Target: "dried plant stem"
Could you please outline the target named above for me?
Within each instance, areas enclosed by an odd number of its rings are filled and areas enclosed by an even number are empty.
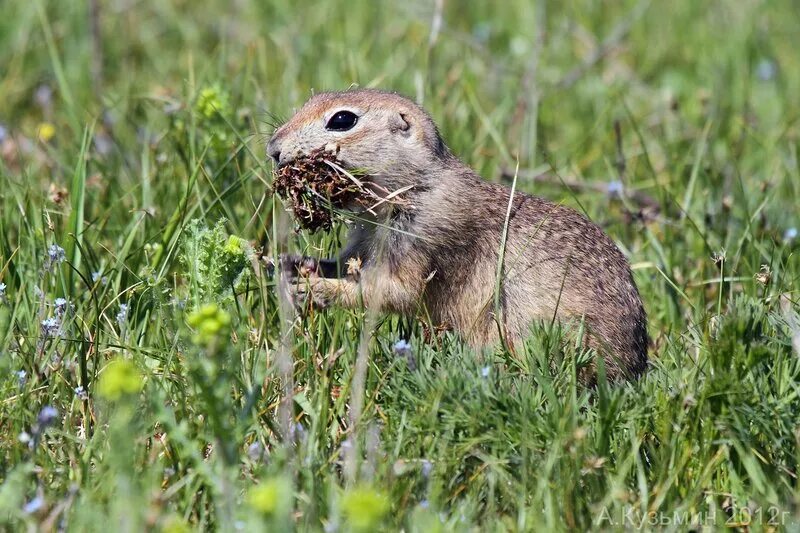
[[[103,80],[103,49],[102,36],[100,26],[101,13],[100,0],[89,0],[89,23],[91,42],[91,72],[92,84],[95,96],[99,96],[101,91]]]
[[[354,369],[351,384],[350,406],[348,419],[349,443],[344,452],[344,474],[346,483],[350,486],[354,485],[358,477],[358,469],[360,453],[359,440],[360,421],[364,405],[365,387],[369,356],[369,346],[373,331],[377,323],[377,313],[368,310],[363,325]]]
[[[521,169],[516,173],[518,180],[560,186],[574,192],[593,192],[608,193],[608,183],[581,181],[575,178],[565,177],[550,173],[526,169]],[[645,219],[654,219],[660,212],[660,203],[654,198],[642,192],[625,190],[625,198],[630,200],[639,208],[645,211]],[[516,172],[509,170],[503,170],[501,176],[503,180],[512,180]]]
[[[283,439],[288,441],[292,432],[292,414],[291,410],[294,386],[293,373],[293,364],[291,354],[291,341],[292,332],[291,323],[293,314],[289,294],[289,287],[290,279],[278,269],[278,287],[279,315],[281,324],[280,339],[276,356],[276,365],[283,388],[283,393],[279,405],[278,416]]]

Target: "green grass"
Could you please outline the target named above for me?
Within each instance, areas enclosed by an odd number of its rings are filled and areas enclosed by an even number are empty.
[[[800,33],[793,1],[445,2],[440,32],[431,32],[435,2],[212,2],[99,0],[94,32],[89,2],[5,2],[0,25],[0,279],[5,288],[0,309],[0,529],[135,530],[207,529],[465,531],[686,528],[691,519],[707,527],[750,524],[754,531],[800,525],[800,318],[798,314],[798,199],[800,195]],[[316,89],[343,89],[352,83],[398,90],[424,102],[453,150],[488,179],[500,180],[520,166],[516,187],[583,210],[609,233],[630,258],[649,318],[652,369],[636,383],[587,391],[575,382],[575,350],[562,348],[557,327],[540,326],[520,353],[474,353],[449,336],[426,345],[419,324],[335,309],[287,325],[273,281],[247,250],[332,255],[343,235],[296,235],[282,205],[271,198],[263,145],[270,132]],[[411,354],[395,354],[394,344],[410,331]],[[64,249],[64,260],[48,258],[53,244]],[[623,183],[624,197],[607,194]]]

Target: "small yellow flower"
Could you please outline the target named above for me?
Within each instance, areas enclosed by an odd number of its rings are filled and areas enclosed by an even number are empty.
[[[197,111],[207,118],[212,118],[219,113],[221,115],[226,115],[228,110],[228,97],[227,93],[217,86],[203,88],[199,94],[195,106]]]
[[[366,486],[357,487],[345,494],[342,500],[342,511],[353,531],[371,531],[375,530],[389,510],[389,503],[387,497],[381,492],[370,488]]]
[[[196,331],[193,340],[196,344],[208,345],[227,334],[231,321],[230,315],[216,304],[206,304],[190,314],[187,320],[188,325]]]
[[[123,359],[116,359],[110,363],[102,372],[98,385],[98,393],[107,399],[112,400],[116,400],[126,394],[134,394],[139,392],[142,387],[142,378],[137,368],[131,361]]]
[[[254,509],[266,515],[273,515],[286,510],[291,496],[291,488],[288,482],[284,478],[276,477],[267,480],[253,487],[248,493],[246,499],[248,504]]]
[[[37,129],[37,136],[40,141],[46,143],[50,141],[54,136],[56,132],[55,126],[49,122],[42,122]]]
[[[223,251],[232,255],[238,255],[243,253],[245,249],[246,241],[243,239],[234,235],[230,235],[223,249]]]

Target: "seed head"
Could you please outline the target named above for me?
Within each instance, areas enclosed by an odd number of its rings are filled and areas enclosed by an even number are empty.
[[[763,285],[769,284],[771,277],[771,271],[768,265],[765,264],[761,266],[760,272],[756,273],[754,277],[757,282]]]

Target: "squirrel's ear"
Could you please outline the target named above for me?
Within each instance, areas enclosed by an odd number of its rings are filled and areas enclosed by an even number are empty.
[[[401,133],[405,133],[409,131],[411,125],[405,113],[396,112],[398,113],[392,113],[389,119],[390,130],[394,133],[400,132]]]

